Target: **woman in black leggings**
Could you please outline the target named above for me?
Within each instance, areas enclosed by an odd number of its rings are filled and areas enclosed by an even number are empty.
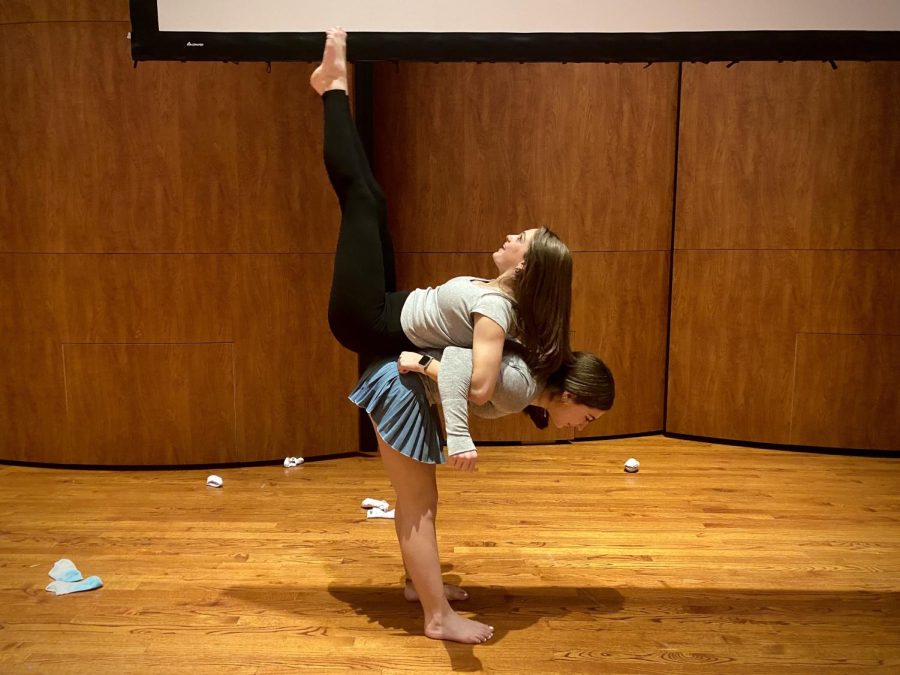
[[[327,172],[341,206],[341,220],[328,313],[330,327],[337,340],[348,349],[368,357],[450,346],[473,347],[472,400],[479,404],[490,400],[499,372],[504,340],[511,337],[523,344],[530,368],[538,377],[550,375],[570,357],[569,338],[572,261],[567,247],[547,228],[531,229],[509,237],[493,255],[500,276],[489,280],[460,276],[437,288],[398,292],[395,287],[393,252],[386,221],[386,200],[370,169],[350,112],[346,71],[346,34],[339,29],[328,32],[322,63],[311,76],[311,84],[322,97],[324,109],[324,155]]]
[[[409,292],[397,292],[393,251],[386,220],[386,204],[384,196],[371,171],[349,109],[349,101],[346,91],[335,89],[323,92],[325,116],[325,165],[332,185],[338,197],[342,213],[342,218],[335,259],[328,318],[332,333],[343,346],[357,353],[378,355],[395,353],[415,347],[400,327],[400,313]]]

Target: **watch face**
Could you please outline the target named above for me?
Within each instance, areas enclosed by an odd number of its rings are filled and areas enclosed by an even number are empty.
[[[420,359],[418,364],[424,366],[427,365],[432,359],[433,358],[427,355],[423,355]]]

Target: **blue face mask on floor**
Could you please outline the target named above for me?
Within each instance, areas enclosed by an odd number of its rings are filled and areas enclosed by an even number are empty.
[[[103,585],[101,579],[96,576],[92,576],[76,582],[56,581],[50,583],[45,589],[59,595],[63,595],[76,592],[96,589]]]
[[[60,559],[54,565],[49,574],[55,581],[49,584],[45,589],[58,595],[62,595],[76,592],[96,589],[103,585],[101,579],[95,575],[85,579],[70,559]]]

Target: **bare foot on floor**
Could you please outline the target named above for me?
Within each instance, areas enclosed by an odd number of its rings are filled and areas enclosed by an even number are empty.
[[[310,77],[310,84],[320,96],[327,90],[337,89],[347,91],[346,40],[346,32],[339,28],[335,28],[326,31],[326,39],[322,62],[315,70]]]
[[[493,627],[461,616],[451,610],[445,614],[436,614],[430,618],[426,617],[425,628],[425,635],[431,639],[448,640],[470,644],[484,643],[493,636]]]
[[[449,584],[444,584],[445,595],[448,601],[456,601],[467,600],[469,596],[467,592],[461,588],[457,586]],[[407,581],[404,590],[404,595],[405,599],[411,602],[417,602],[419,597],[411,581]]]

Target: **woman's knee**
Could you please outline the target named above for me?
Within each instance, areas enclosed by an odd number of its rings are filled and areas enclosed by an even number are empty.
[[[436,487],[428,485],[426,481],[422,481],[400,486],[399,490],[395,484],[397,495],[397,504],[421,512],[430,512],[432,515],[436,513],[438,502],[438,492]]]
[[[384,332],[380,326],[383,308],[377,305],[375,298],[370,298],[360,291],[343,287],[335,280],[329,300],[327,315],[328,323],[332,334],[342,346],[357,353],[363,353],[369,350],[376,352],[384,338]]]
[[[427,480],[416,480],[407,483],[394,486],[397,493],[396,507],[407,517],[417,521],[426,520],[435,521],[438,505],[438,492],[434,483]]]
[[[349,307],[341,299],[333,299],[329,301],[328,314],[328,322],[330,330],[335,339],[345,348],[359,354],[365,347],[366,339],[365,331],[360,331],[358,316],[354,315],[351,307]]]

